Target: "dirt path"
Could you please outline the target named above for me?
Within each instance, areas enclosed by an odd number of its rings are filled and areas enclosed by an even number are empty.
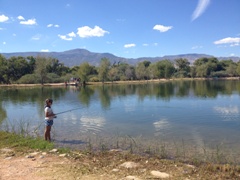
[[[9,156],[5,153],[0,155],[0,179],[3,180],[34,180],[51,179],[69,179],[66,177],[70,176],[67,173],[63,174],[61,174],[61,178],[59,178],[59,175],[56,168],[58,165],[63,165],[61,164],[68,165],[72,163],[66,158],[59,158],[58,156],[49,154],[43,155],[39,153],[35,153],[34,155],[20,156]],[[10,154],[10,151],[6,153]]]
[[[14,150],[6,148],[0,150],[0,180],[133,180],[156,179],[186,180],[209,179],[213,180],[216,179],[240,179],[240,167],[234,169],[232,166],[226,165],[206,165],[197,167],[192,165],[173,161],[174,160],[167,160],[156,158],[150,158],[126,154],[123,152],[114,151],[103,154],[82,154],[77,151],[74,155],[64,154],[59,154],[57,151],[53,152],[32,152],[19,154],[15,154]]]

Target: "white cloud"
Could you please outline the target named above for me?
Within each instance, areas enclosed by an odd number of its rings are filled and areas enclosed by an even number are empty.
[[[149,46],[149,44],[145,43],[141,45],[145,46]]]
[[[72,37],[68,37],[65,35],[58,35],[58,37],[59,37],[63,40],[72,41],[73,38]]]
[[[76,33],[80,36],[79,37],[83,38],[92,37],[99,37],[103,36],[107,33],[109,33],[109,32],[104,30],[98,26],[96,26],[93,28],[91,28],[87,26],[83,26],[83,27],[78,28],[78,32]]]
[[[202,46],[192,46],[194,47],[190,48],[194,50],[195,49],[200,49],[204,47]]]
[[[192,21],[193,21],[199,17],[203,12],[204,14],[204,12],[210,3],[210,0],[199,0],[198,3],[198,4],[195,10],[192,15]]]
[[[43,49],[39,51],[43,52],[49,52],[49,50],[47,49]]]
[[[156,25],[152,28],[155,30],[157,30],[161,32],[165,32],[173,28],[171,27],[173,26],[166,26],[160,25]]]
[[[105,43],[110,44],[114,44],[114,42],[112,41],[108,41]]]
[[[4,30],[4,28],[0,28],[0,30]]]
[[[55,28],[61,27],[59,25],[49,24],[47,26],[48,28],[53,27],[57,27]]]
[[[40,40],[41,36],[42,35],[38,34],[34,36],[30,39],[33,40],[37,40],[35,41]]]
[[[4,22],[9,20],[9,17],[6,16],[2,14],[1,16],[0,14],[0,22]]]
[[[36,25],[37,23],[36,24],[36,19],[30,19],[26,21],[20,21],[20,24],[27,25]]]
[[[3,42],[3,45],[6,45],[6,42]]]
[[[214,42],[214,44],[218,44],[216,45],[223,44],[230,44],[230,46],[239,46],[240,44],[240,38],[236,38],[228,37],[227,38],[221,39]]]
[[[135,47],[136,45],[132,43],[133,44],[125,44],[124,47],[127,48]]]
[[[76,34],[73,32],[70,33],[66,35],[70,36],[68,37],[76,37]]]
[[[21,20],[25,20],[26,19],[22,16],[18,16],[17,19]]]
[[[76,36],[77,35],[73,32],[70,32],[72,33],[68,33],[67,35],[58,35],[58,37],[59,37],[63,40],[72,41],[74,36],[75,38]]]

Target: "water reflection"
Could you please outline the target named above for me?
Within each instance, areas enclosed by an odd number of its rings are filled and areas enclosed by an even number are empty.
[[[164,132],[164,130],[168,129],[170,125],[170,124],[166,118],[165,118],[163,119],[162,119],[159,121],[153,123],[154,127],[155,127],[155,131],[154,135],[156,136],[160,136],[165,135]]]
[[[221,117],[222,115],[222,119],[225,121],[235,121],[239,120],[239,107],[235,105],[236,106],[231,106],[231,105],[227,107],[225,106],[215,106],[214,109]]]
[[[239,117],[240,111],[240,81],[171,81],[162,83],[131,85],[114,85],[75,87],[71,87],[17,88],[0,88],[0,123],[5,124],[14,119],[29,121],[34,128],[39,126],[42,122],[44,117],[43,109],[44,101],[47,97],[52,97],[54,101],[53,106],[54,112],[62,112],[73,109],[75,110],[60,114],[54,122],[54,129],[56,142],[69,145],[73,143],[76,147],[78,142],[82,145],[88,138],[95,139],[91,137],[93,134],[96,140],[105,137],[109,145],[118,142],[122,138],[122,145],[126,140],[126,136],[135,141],[139,137],[143,138],[137,142],[143,145],[153,145],[157,146],[164,141],[178,143],[191,144],[202,149],[208,146],[224,143],[233,149],[239,149],[240,133],[239,129],[240,125]]]
[[[102,117],[86,117],[84,116],[80,118],[81,124],[81,128],[82,126],[81,131],[84,132],[91,132],[95,134],[102,131],[106,122],[106,120]]]

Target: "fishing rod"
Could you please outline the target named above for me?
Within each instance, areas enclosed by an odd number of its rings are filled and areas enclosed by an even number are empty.
[[[78,109],[82,109],[84,107],[78,107],[80,108],[76,108],[64,111],[54,114],[56,115],[61,114],[73,111]],[[40,124],[41,125],[39,125],[32,131],[35,132],[44,122],[43,120]]]
[[[79,109],[82,109],[84,107],[78,107],[80,108],[76,108],[64,111],[54,114],[57,115],[69,112]]]

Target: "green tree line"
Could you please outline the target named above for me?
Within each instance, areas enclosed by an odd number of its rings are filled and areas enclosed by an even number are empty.
[[[168,78],[195,78],[199,77],[203,78],[214,77],[235,77],[240,76],[240,61],[236,62],[230,59],[228,60],[219,60],[213,57],[209,58],[199,58],[191,65],[187,59],[180,58],[173,61],[167,59],[158,61],[153,63],[147,60],[139,62],[134,66],[127,63],[113,63],[112,65],[108,58],[102,58],[99,66],[98,67],[91,65],[86,61],[78,66],[68,67],[61,63],[56,58],[44,57],[39,56],[35,57],[30,56],[28,57],[12,57],[8,59],[0,54],[0,84],[21,83],[42,83],[40,84],[49,83],[66,82],[72,77],[79,78],[83,81],[90,82],[120,81],[131,80],[144,80]]]

